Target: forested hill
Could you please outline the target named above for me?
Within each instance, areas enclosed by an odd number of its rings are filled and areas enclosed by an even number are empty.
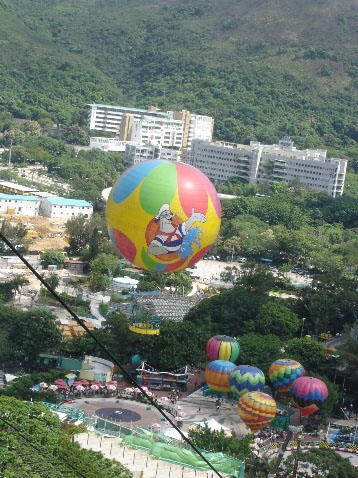
[[[284,133],[292,135],[299,145],[328,147],[348,156],[358,155],[357,95],[358,75],[358,8],[356,0],[188,0],[38,0],[0,0],[0,79],[3,86],[0,96],[1,104],[14,113],[35,118],[42,115],[60,116],[64,122],[78,118],[82,105],[91,101],[124,103],[139,106],[155,104],[163,108],[185,108],[216,116],[216,138],[246,142],[252,139],[273,142]]]

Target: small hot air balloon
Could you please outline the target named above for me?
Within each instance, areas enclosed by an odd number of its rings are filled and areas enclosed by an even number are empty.
[[[208,364],[205,370],[205,379],[207,384],[211,390],[218,392],[230,392],[229,377],[231,371],[236,365],[229,361],[219,360],[215,360]]]
[[[316,378],[310,377],[300,377],[293,382],[290,390],[294,404],[295,404],[305,418],[316,412],[321,407],[328,397],[328,390],[326,384],[322,381]]]
[[[248,428],[254,433],[268,425],[275,417],[277,408],[275,400],[269,395],[259,392],[248,392],[240,398],[238,405],[238,413]]]
[[[206,345],[206,352],[210,360],[227,360],[233,362],[235,362],[239,356],[240,348],[239,344],[236,339],[225,335],[219,335],[213,337],[209,339]]]
[[[265,377],[262,371],[254,366],[246,365],[241,365],[236,367],[230,372],[229,381],[230,389],[237,397],[241,397],[243,395],[248,392],[263,391],[265,382]]]
[[[292,384],[297,378],[301,377],[305,373],[304,369],[300,363],[294,360],[288,359],[279,359],[272,363],[269,369],[269,377],[273,385],[278,392],[283,393],[288,393]]]

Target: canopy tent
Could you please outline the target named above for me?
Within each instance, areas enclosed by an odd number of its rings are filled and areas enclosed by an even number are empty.
[[[172,427],[165,430],[164,435],[170,438],[172,438],[179,441],[183,441],[183,439],[179,432],[174,428]],[[188,434],[185,432],[182,433],[187,437],[188,437]]]
[[[206,426],[212,431],[220,431],[222,430],[226,432],[230,432],[230,429],[221,424],[214,419],[209,419],[211,420],[200,422],[195,422],[195,424],[194,425],[205,428]]]

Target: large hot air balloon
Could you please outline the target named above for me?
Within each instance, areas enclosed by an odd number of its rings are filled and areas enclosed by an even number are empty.
[[[238,405],[238,413],[248,428],[254,433],[269,424],[275,417],[277,408],[275,400],[269,395],[259,392],[248,392],[240,398]]]
[[[231,371],[236,365],[229,361],[220,360],[216,360],[211,362],[206,366],[205,373],[205,380],[210,389],[217,392],[230,392],[229,379],[229,375]]]
[[[124,172],[113,187],[107,202],[107,224],[110,237],[117,250],[130,262],[146,270],[158,272],[172,272],[191,267],[207,253],[215,241],[221,223],[221,210],[219,198],[214,187],[208,178],[196,168],[184,163],[159,160],[148,160],[133,166]]]
[[[239,356],[240,348],[239,344],[236,339],[225,335],[219,335],[213,337],[209,339],[206,345],[206,352],[210,360],[227,360],[233,362],[235,362]]]
[[[328,397],[328,390],[326,384],[322,381],[316,378],[310,377],[300,377],[293,382],[290,390],[294,404],[295,404],[305,418],[317,411],[321,407]]]
[[[236,367],[230,372],[229,381],[230,389],[237,397],[241,397],[243,395],[248,392],[263,391],[265,382],[265,377],[262,371],[255,367],[248,365],[241,365]]]
[[[269,369],[269,377],[273,385],[278,392],[283,393],[289,393],[291,385],[297,378],[301,377],[305,373],[304,369],[300,363],[294,360],[288,359],[279,359],[272,363]]]

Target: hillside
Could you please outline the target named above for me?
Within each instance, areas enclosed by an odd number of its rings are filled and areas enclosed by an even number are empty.
[[[328,147],[348,156],[357,156],[358,127],[356,117],[357,108],[358,48],[358,7],[355,0],[297,0],[189,0],[185,2],[177,0],[39,0],[0,0],[0,42],[7,47],[0,50],[0,77],[5,86],[0,96],[0,103],[15,113],[34,117],[45,114],[60,115],[67,121],[84,118],[83,104],[93,101],[124,103],[139,106],[156,104],[163,108],[189,108],[194,111],[216,116],[216,136],[223,139],[246,142],[254,138],[272,143],[283,133],[292,135],[299,145]]]

